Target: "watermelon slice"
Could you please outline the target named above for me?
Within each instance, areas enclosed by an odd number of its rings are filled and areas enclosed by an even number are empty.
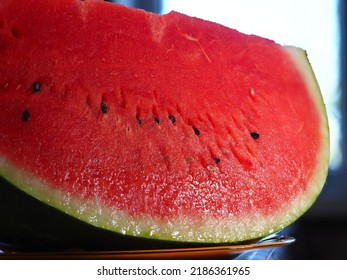
[[[329,158],[329,137],[326,112],[320,91],[304,50],[293,47],[283,47],[270,40],[242,33],[214,23],[172,12],[163,16],[100,1],[61,0],[57,1],[35,0],[26,1],[0,0],[0,175],[24,192],[53,207],[93,226],[128,236],[191,242],[238,242],[262,237],[284,228],[295,221],[314,203],[326,180]]]

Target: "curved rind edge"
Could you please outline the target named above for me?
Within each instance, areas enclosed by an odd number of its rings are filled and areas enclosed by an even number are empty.
[[[317,154],[317,168],[309,183],[308,190],[301,199],[303,201],[297,205],[301,205],[301,209],[298,210],[300,214],[299,216],[305,212],[313,205],[325,184],[329,168],[330,152],[330,140],[328,118],[326,108],[320,88],[306,51],[300,48],[291,46],[286,46],[283,48],[292,59],[297,68],[304,80],[315,106],[318,111],[320,122],[321,146],[319,151]]]

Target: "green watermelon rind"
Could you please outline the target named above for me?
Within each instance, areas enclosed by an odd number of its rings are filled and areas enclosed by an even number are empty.
[[[72,198],[51,186],[46,182],[18,167],[13,164],[3,156],[0,157],[0,175],[21,190],[43,202],[93,226],[127,235],[156,239],[177,241],[213,243],[232,243],[259,238],[278,231],[290,225],[312,206],[322,189],[327,176],[329,160],[329,131],[325,107],[319,87],[305,51],[295,47],[285,47],[284,51],[292,58],[305,82],[320,116],[321,126],[321,148],[317,154],[317,168],[309,182],[307,190],[277,212],[265,217],[256,213],[252,215],[242,216],[236,219],[232,216],[228,219],[222,221],[213,219],[207,220],[199,223],[192,218],[182,217],[177,217],[176,221],[165,224],[148,216],[134,218],[116,209],[111,209],[103,207],[102,203],[83,201],[77,198]]]

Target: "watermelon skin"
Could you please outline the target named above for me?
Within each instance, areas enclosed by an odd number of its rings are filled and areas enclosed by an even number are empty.
[[[125,235],[93,226],[81,220],[73,218],[54,208],[32,197],[0,178],[1,191],[0,202],[0,213],[1,229],[0,231],[1,249],[6,251],[4,244],[9,244],[12,251],[28,251],[32,252],[49,251],[54,252],[66,250],[108,251],[111,250],[136,250],[193,247],[209,246],[209,243],[178,242],[156,239],[143,238]]]
[[[196,242],[238,242],[261,237],[281,229],[292,223],[310,207],[322,189],[327,175],[329,156],[329,136],[325,108],[318,87],[304,51],[296,48],[284,48],[269,40],[250,35],[246,35],[219,25],[173,12],[163,16],[104,2],[66,0],[51,2],[40,0],[25,1],[19,8],[15,1],[6,0],[0,2],[0,175],[30,195],[68,214],[92,225],[126,235],[168,240]]]

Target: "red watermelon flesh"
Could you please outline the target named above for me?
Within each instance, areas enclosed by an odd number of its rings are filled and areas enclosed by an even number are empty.
[[[292,47],[283,47],[269,40],[251,35],[246,35],[220,25],[174,12],[162,16],[101,1],[62,0],[58,1],[34,0],[27,1],[1,0],[0,8],[0,174],[19,188],[42,201],[92,225],[128,235],[168,240],[207,242],[235,242],[261,237],[283,228],[292,223],[312,205],[324,184],[327,174],[329,155],[328,129],[325,109],[319,89],[304,50]]]

